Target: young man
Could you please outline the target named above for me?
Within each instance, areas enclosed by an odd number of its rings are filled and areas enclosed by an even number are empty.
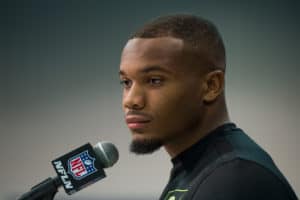
[[[234,200],[239,199],[298,199],[284,177],[277,168],[268,154],[264,151],[240,129],[230,122],[226,106],[224,90],[225,58],[225,50],[222,39],[214,25],[210,22],[197,16],[187,15],[174,15],[159,18],[147,24],[135,33],[128,41],[122,52],[120,67],[120,78],[123,85],[123,107],[127,124],[132,133],[131,151],[140,154],[151,153],[163,146],[172,159],[173,167],[169,182],[161,196],[160,200],[195,199],[203,199],[207,200],[226,199]]]

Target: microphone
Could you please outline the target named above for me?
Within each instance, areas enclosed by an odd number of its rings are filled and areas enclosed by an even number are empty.
[[[53,160],[52,164],[57,174],[57,176],[53,178],[50,177],[33,187],[32,187],[30,191],[22,195],[18,200],[49,200],[53,199],[58,190],[59,187],[63,186],[66,193],[70,195],[101,179],[105,178],[106,176],[104,169],[112,166],[118,161],[119,155],[117,148],[113,144],[109,142],[98,142],[93,148],[90,143],[86,143],[86,144],[68,153]]]

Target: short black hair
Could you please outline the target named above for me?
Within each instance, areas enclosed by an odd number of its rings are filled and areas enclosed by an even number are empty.
[[[226,62],[225,49],[223,41],[216,27],[213,23],[208,20],[201,17],[195,15],[185,14],[177,14],[175,15],[161,16],[147,23],[133,34],[129,39],[138,38],[146,38],[169,37],[167,36],[178,38],[183,40],[185,45],[189,46],[194,50],[201,54],[201,53],[205,52],[206,59],[209,59],[211,66],[215,68],[225,70]]]

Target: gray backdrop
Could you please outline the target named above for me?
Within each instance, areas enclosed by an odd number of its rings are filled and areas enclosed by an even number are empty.
[[[122,48],[131,32],[147,21],[160,15],[176,13],[191,13],[201,15],[215,22],[223,36],[227,51],[226,95],[231,118],[234,122],[245,130],[249,135],[269,152],[278,166],[286,176],[299,196],[300,187],[299,168],[299,115],[299,46],[300,22],[299,1],[218,1],[214,0],[200,1],[176,0],[154,1],[44,1],[1,1],[1,55],[1,91],[0,124],[1,134],[0,149],[2,153],[0,176],[0,199],[13,199],[47,177],[56,175],[49,161],[87,142],[95,143],[101,140],[109,140],[118,146],[120,153],[120,161],[112,168],[107,170],[107,178],[70,197],[61,190],[57,199],[147,199],[157,199],[168,179],[171,166],[169,156],[162,150],[149,156],[138,156],[128,153],[128,146],[130,135],[123,120],[123,114],[121,108],[121,90],[118,77],[119,59]]]

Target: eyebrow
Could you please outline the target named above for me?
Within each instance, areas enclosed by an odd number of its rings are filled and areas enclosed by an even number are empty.
[[[146,74],[151,72],[155,72],[156,71],[165,73],[170,74],[172,74],[172,71],[169,70],[161,67],[157,65],[152,65],[154,66],[148,66],[138,71],[138,73],[141,73]],[[119,73],[119,75],[126,75],[126,73],[124,71],[120,70]]]

